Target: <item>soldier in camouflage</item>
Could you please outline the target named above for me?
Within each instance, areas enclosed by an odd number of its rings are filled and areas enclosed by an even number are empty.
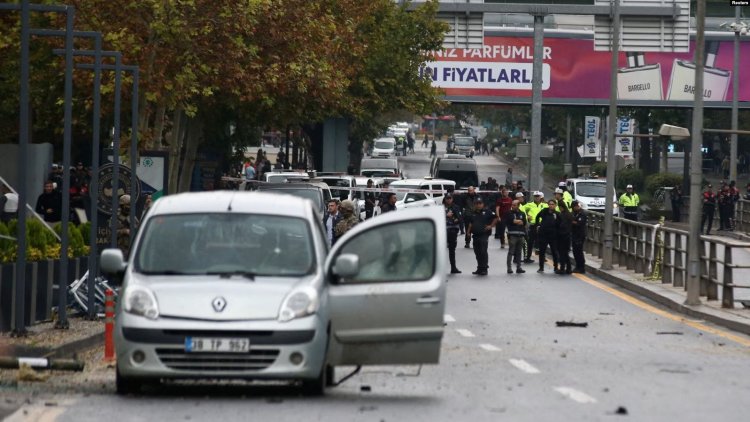
[[[339,208],[343,215],[343,218],[339,221],[335,227],[336,239],[341,237],[359,222],[358,218],[354,214],[354,203],[349,200],[343,200]]]
[[[130,236],[131,230],[129,217],[130,213],[131,199],[130,195],[125,194],[120,197],[119,201],[117,239],[118,247],[122,252],[126,260],[128,256],[130,248]],[[139,223],[138,219],[136,217],[135,222],[136,227],[132,229],[136,230]]]

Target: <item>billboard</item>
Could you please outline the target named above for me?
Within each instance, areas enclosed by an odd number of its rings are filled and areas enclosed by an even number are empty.
[[[504,103],[527,103],[531,101],[533,48],[533,33],[516,29],[512,31],[499,31],[485,32],[484,47],[469,49],[446,49],[435,54],[435,61],[427,63],[422,70],[423,75],[431,78],[433,86],[442,87],[448,100],[454,101]],[[609,101],[611,52],[594,51],[593,32],[546,30],[543,53],[543,95],[545,104],[607,105]],[[689,53],[620,53],[619,58],[617,87],[620,106],[690,106],[693,100],[695,65],[693,61],[694,41]],[[707,33],[704,98],[708,107],[730,107],[732,99],[733,33]],[[740,45],[740,70],[750,76],[750,39],[743,39]],[[740,82],[740,107],[750,107],[750,83]],[[740,80],[749,80],[741,75]]]

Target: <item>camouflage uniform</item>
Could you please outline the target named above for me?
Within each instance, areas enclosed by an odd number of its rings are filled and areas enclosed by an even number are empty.
[[[120,197],[120,206],[118,210],[118,214],[117,243],[118,247],[126,258],[128,257],[130,248],[130,235],[131,231],[129,215],[130,213],[130,195],[124,195]],[[139,221],[136,217],[135,222],[136,227],[133,229],[137,231]]]
[[[336,238],[340,238],[342,236],[347,232],[359,222],[358,218],[354,214],[354,202],[347,200],[341,202],[340,209],[344,217],[337,224],[334,229]]]

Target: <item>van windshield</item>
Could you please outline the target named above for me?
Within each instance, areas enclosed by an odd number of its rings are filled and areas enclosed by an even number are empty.
[[[423,189],[418,185],[392,185],[391,188],[396,189],[406,189],[414,191],[414,190],[418,190]],[[402,201],[408,192],[395,192],[398,201]]]
[[[478,186],[479,182],[477,172],[475,171],[447,170],[440,170],[437,175],[438,178],[443,179],[451,180],[455,182],[457,187],[461,188],[465,188],[471,186]]]
[[[473,138],[469,137],[459,137],[455,138],[455,144],[459,146],[473,146],[475,143]]]
[[[299,276],[308,274],[315,268],[314,249],[311,241],[312,237],[308,221],[296,217],[238,213],[227,213],[176,214],[156,216],[150,219],[135,253],[134,260],[136,270],[143,273],[157,275],[185,274],[190,275],[221,274],[234,274],[258,276]]]
[[[606,197],[606,183],[585,182],[581,182],[576,184],[576,196],[589,197],[593,197],[602,198]]]
[[[394,147],[395,141],[387,140],[377,140],[379,141],[375,141],[374,146],[375,148],[380,149],[393,149]]]
[[[395,174],[395,170],[373,169],[365,169],[361,170],[361,176],[374,177],[387,177],[392,176]]]

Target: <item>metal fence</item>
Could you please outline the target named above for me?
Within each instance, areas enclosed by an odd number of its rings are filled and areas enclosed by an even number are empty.
[[[653,225],[615,217],[613,235],[613,263],[650,279],[686,289],[688,232],[659,225]],[[701,262],[700,295],[710,301],[721,300],[723,308],[734,308],[736,294],[735,289],[750,289],[750,282],[741,285],[742,280],[750,280],[750,243],[729,239],[701,236],[702,244]],[[604,214],[590,211],[588,214],[586,252],[601,259],[604,246]],[[750,211],[750,201],[744,201],[745,210]]]
[[[743,233],[750,233],[750,200],[741,199],[737,203],[735,209],[735,229]]]

